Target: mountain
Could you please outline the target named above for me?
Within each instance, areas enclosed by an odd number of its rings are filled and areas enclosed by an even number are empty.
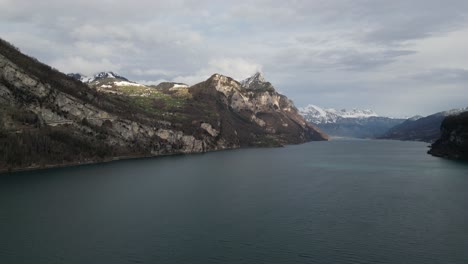
[[[275,90],[271,83],[266,81],[262,73],[258,72],[252,76],[242,81],[241,82],[242,87],[249,90],[256,90],[273,91]]]
[[[238,82],[228,77],[216,74],[205,81],[191,87],[184,86],[157,88],[135,83],[113,73],[105,73],[86,80],[83,76],[68,76],[23,54],[7,42],[0,40],[0,171],[39,168],[98,162],[126,158],[203,152],[244,147],[266,147],[300,143],[315,140],[327,140],[326,136],[305,121],[289,99],[273,90],[248,90]]]
[[[379,117],[374,111],[370,110],[364,110],[354,109],[349,111],[345,109],[339,110],[339,111],[332,108],[325,109],[315,105],[310,104],[304,108],[300,108],[301,113],[306,119],[308,121],[315,124],[335,123],[339,122],[339,119],[348,118],[362,119],[372,117]]]
[[[375,138],[381,136],[391,128],[405,120],[386,117],[380,117],[378,114],[371,110],[361,110],[357,109],[349,110],[344,109],[338,110],[331,108],[326,109],[315,105],[309,105],[300,109],[300,113],[304,116],[307,121],[316,125],[320,129],[331,136],[340,137],[365,138]]]
[[[460,114],[454,115],[449,116],[444,119],[441,126],[441,136],[431,147],[429,153],[435,156],[453,159],[468,160],[468,111]]]
[[[106,81],[128,81],[126,82],[130,81],[124,77],[119,75],[112,72],[100,72],[91,77],[83,75],[79,73],[70,73],[66,75],[84,83],[91,84],[95,84],[99,82]]]
[[[460,113],[468,110],[468,108],[464,108],[460,109],[455,109],[448,111],[441,112],[425,117],[418,117],[411,118],[400,124],[392,128],[380,138],[385,139],[414,141],[433,142],[440,138],[441,134],[440,128],[443,121],[446,117],[459,114]]]
[[[146,88],[167,89],[188,88],[189,86],[183,83],[169,82],[163,82],[157,85],[148,85],[148,86],[134,82],[133,82],[122,76],[111,72],[100,72],[90,77],[77,73],[70,73],[66,75],[84,83],[93,88],[97,89],[98,91],[110,93],[120,93],[121,88],[125,89],[125,87],[142,87]]]

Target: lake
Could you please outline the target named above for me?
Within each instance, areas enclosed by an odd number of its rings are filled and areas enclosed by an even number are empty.
[[[440,159],[426,154],[428,144],[412,142],[353,140],[338,140],[329,142],[318,142],[272,149],[248,149],[193,155],[122,161],[104,164],[0,175],[0,263],[48,263],[100,263],[281,263],[459,263],[468,264],[468,164]]]

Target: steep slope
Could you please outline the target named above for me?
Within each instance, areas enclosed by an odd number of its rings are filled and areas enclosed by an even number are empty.
[[[448,111],[441,112],[425,117],[419,117],[411,118],[407,120],[401,124],[396,126],[392,128],[386,133],[381,137],[382,139],[403,140],[414,141],[433,142],[440,138],[441,134],[440,127],[444,119],[449,116],[458,114],[464,111],[468,110],[468,108],[464,109],[455,109]]]
[[[208,80],[193,87],[160,88],[144,86],[123,79],[116,81],[132,83],[123,85],[115,84],[115,79],[124,77],[104,73],[99,80],[87,80],[92,87],[74,79],[78,76],[67,76],[23,54],[6,42],[0,41],[0,171],[105,161],[119,158],[202,152],[246,146],[270,146],[326,139],[322,134],[306,123],[286,98],[274,92],[256,94],[247,92],[237,81],[216,74]],[[114,84],[104,89],[98,88],[91,83],[111,79]]]
[[[440,157],[455,159],[468,160],[468,111],[460,114],[446,117],[443,121],[441,127],[441,136],[431,147],[429,154]]]
[[[378,116],[378,114],[371,110],[364,110],[354,109],[349,111],[344,109],[343,110],[327,109],[314,105],[309,105],[300,109],[300,113],[304,116],[307,121],[316,125],[320,129],[330,136],[341,137],[364,138],[375,138],[381,136],[391,128],[403,122],[405,120]]]

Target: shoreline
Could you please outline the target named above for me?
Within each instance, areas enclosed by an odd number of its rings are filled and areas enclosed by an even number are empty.
[[[223,150],[213,150],[211,151],[200,152],[186,153],[175,153],[156,155],[138,155],[118,156],[110,158],[106,158],[101,160],[95,160],[80,162],[72,162],[60,164],[54,164],[34,166],[25,167],[21,168],[5,169],[0,169],[0,177],[4,175],[16,173],[20,172],[39,171],[51,169],[60,168],[76,167],[88,165],[103,164],[121,161],[127,160],[140,159],[149,159],[161,157],[177,156],[188,155],[201,154],[210,152],[223,151]],[[224,150],[231,150],[239,149],[241,148],[232,148]]]
[[[243,149],[264,148],[281,148],[287,145],[279,145],[277,146],[273,146],[263,147],[259,146],[230,148],[214,150],[210,150],[202,152],[182,153],[173,153],[154,155],[138,155],[118,156],[104,159],[100,160],[94,160],[82,162],[72,162],[60,164],[55,164],[32,166],[20,168],[6,169],[0,169],[0,177],[10,174],[22,172],[37,171],[59,168],[77,167],[82,166],[88,165],[103,164],[121,161],[137,159],[150,159],[162,157],[178,156],[203,154],[213,152],[227,151]],[[303,143],[293,144],[286,144],[289,145],[297,145],[309,143],[315,141],[308,141]]]

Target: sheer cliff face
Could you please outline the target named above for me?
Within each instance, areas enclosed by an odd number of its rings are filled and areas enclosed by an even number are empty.
[[[463,113],[455,116],[450,116],[444,119],[441,126],[441,135],[440,139],[435,142],[431,147],[429,153],[435,156],[447,158],[451,159],[455,159],[468,160],[468,111]]]
[[[117,157],[146,156],[185,153],[192,153],[249,146],[272,146],[326,139],[318,131],[307,125],[289,100],[273,91],[248,91],[237,82],[227,77],[215,75],[208,80],[193,87],[173,87],[119,86],[110,86],[108,91],[92,88],[72,77],[67,76],[23,54],[7,43],[0,40],[0,170],[81,163],[112,159]]]

